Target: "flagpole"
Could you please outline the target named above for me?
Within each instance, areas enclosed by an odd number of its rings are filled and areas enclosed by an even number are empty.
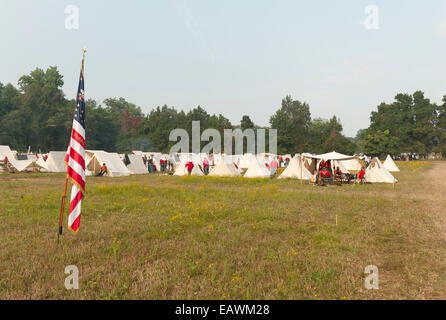
[[[62,197],[61,206],[60,219],[59,224],[58,241],[59,243],[59,239],[60,235],[62,235],[63,226],[62,225],[63,221],[64,209],[65,202],[67,189],[68,179],[68,174],[66,174],[65,181],[64,192]]]
[[[66,175],[65,177],[64,192],[62,197],[61,206],[60,218],[59,222],[58,239],[58,244],[60,235],[62,235],[63,227],[63,219],[65,203],[66,196],[68,183],[68,171]],[[84,60],[85,58],[86,48],[83,48],[82,65],[82,73],[83,71]],[[68,170],[68,166],[67,169]]]

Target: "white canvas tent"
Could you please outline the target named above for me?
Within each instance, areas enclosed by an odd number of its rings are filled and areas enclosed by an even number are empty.
[[[383,165],[377,157],[375,157],[367,168],[365,172],[365,176],[364,177],[366,182],[373,183],[395,183],[398,181],[393,176]]]
[[[254,158],[254,156],[253,155],[249,153],[245,153],[240,159],[239,166],[239,168],[245,169],[249,168],[249,167],[251,163]]]
[[[302,161],[302,167],[301,164],[300,157],[295,156],[291,159],[289,164],[287,167],[278,178],[281,179],[292,178],[306,180],[310,180],[312,179],[312,175],[304,165],[303,166],[305,160],[303,158]]]
[[[266,167],[261,165],[257,160],[258,159],[253,159],[248,169],[244,175],[245,178],[266,178],[270,177],[270,174]]]
[[[3,161],[6,156],[9,159],[7,160],[11,160],[15,159],[15,157],[9,146],[4,145],[0,145],[0,161]]]
[[[386,169],[390,172],[398,172],[400,171],[399,168],[398,168],[390,155],[388,155],[383,164]]]
[[[144,164],[142,157],[142,154],[129,154],[128,157],[130,161],[130,162],[127,166],[127,167],[131,174],[144,174],[148,173],[148,171]]]
[[[239,176],[240,174],[233,164],[229,160],[227,164],[226,161],[224,157],[221,157],[221,158],[212,170],[210,171],[209,176],[215,176],[230,177]]]
[[[47,159],[44,163],[44,168],[49,172],[65,172],[66,170],[65,161],[65,157],[67,153],[66,151],[50,151]],[[41,156],[39,160],[42,158]]]
[[[36,162],[36,164],[40,166],[41,168],[40,172],[49,172],[46,165],[46,161],[43,159],[43,155],[40,155]]]
[[[108,176],[113,177],[126,176],[130,175],[130,171],[128,169],[124,164],[117,153],[109,153],[104,151],[100,151],[86,150],[86,169],[92,172],[93,176],[100,172],[100,169],[103,163],[105,163],[108,169]]]

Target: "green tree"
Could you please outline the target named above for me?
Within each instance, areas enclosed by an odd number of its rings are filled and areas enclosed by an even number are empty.
[[[1,85],[0,100],[0,119],[5,115],[10,112],[19,108],[20,107],[22,103],[21,94],[12,84],[9,83],[5,86]]]
[[[342,125],[337,117],[334,116],[329,120],[318,118],[313,120],[310,125],[307,142],[306,150],[317,154],[335,151],[346,154],[354,154],[357,145],[351,140],[345,137],[342,133],[343,129]]]
[[[286,96],[282,101],[281,108],[274,114],[270,118],[270,122],[271,128],[277,130],[277,149],[280,154],[300,152],[304,152],[305,150],[306,140],[311,120],[311,115],[309,109],[309,105],[296,100],[292,100],[291,96]]]
[[[400,142],[398,138],[391,135],[389,130],[385,130],[383,131],[379,130],[375,131],[369,130],[364,133],[361,142],[361,147],[364,153],[370,156],[384,156],[387,154],[396,154]]]
[[[250,129],[254,129],[255,126],[248,115],[243,115],[242,120],[240,122],[240,128],[243,130]]]

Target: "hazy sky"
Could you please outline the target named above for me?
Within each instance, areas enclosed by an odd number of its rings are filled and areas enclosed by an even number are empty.
[[[412,93],[419,88],[436,103],[446,94],[446,0],[409,1],[405,0],[379,1],[346,0],[342,1],[255,0],[221,1],[204,0],[112,1],[87,0],[69,1],[54,0],[24,1],[0,0],[0,32],[2,44],[0,54],[0,82],[17,84],[18,78],[37,67],[45,68],[56,64],[65,79],[64,91],[68,98],[74,97],[77,86],[82,47],[88,48],[85,66],[86,96],[100,101],[108,97],[122,97],[140,106],[146,113],[156,106],[166,104],[187,111],[200,104],[210,113],[220,113],[229,118],[233,124],[238,124],[243,114],[248,114],[257,125],[268,125],[270,116],[280,107],[281,99],[289,93],[294,99],[309,102],[312,118],[339,116],[347,136],[354,136],[357,130],[369,126],[369,114],[381,101],[391,102],[398,92]],[[65,25],[68,15],[64,12],[68,5],[75,5],[79,10],[79,28],[68,30]],[[367,29],[363,22],[368,18],[364,8],[372,4],[378,9],[379,29]]]

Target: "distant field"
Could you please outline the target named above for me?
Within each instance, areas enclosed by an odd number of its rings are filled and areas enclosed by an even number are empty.
[[[288,299],[446,299],[446,234],[445,183],[436,172],[446,172],[446,162],[396,163],[403,170],[395,175],[400,181],[393,189],[391,185],[368,185],[317,187],[294,180],[194,177],[147,175],[118,178],[89,177],[79,233],[73,236],[66,228],[66,216],[64,222],[64,233],[57,247],[57,235],[60,200],[64,182],[64,174],[0,174],[0,299]],[[64,270],[67,265],[77,265],[80,273],[80,289],[67,291],[64,286]],[[366,290],[364,286],[364,267],[375,264],[379,269],[379,290]]]

